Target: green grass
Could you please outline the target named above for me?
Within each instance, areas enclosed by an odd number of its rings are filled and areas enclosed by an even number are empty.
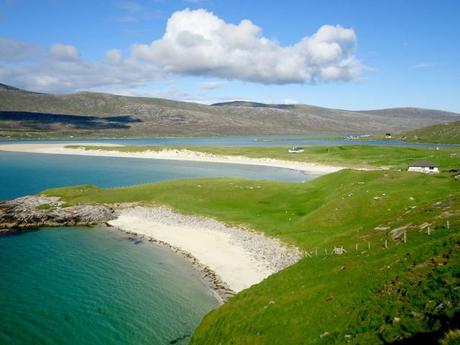
[[[406,141],[413,142],[443,143],[446,144],[460,144],[460,120],[455,122],[445,123],[423,128],[405,132],[403,135],[406,136]]]
[[[335,165],[349,167],[388,167],[405,170],[409,164],[419,160],[430,160],[440,165],[441,169],[446,170],[454,168],[460,168],[460,147],[444,148],[416,147],[386,146],[352,145],[346,145],[344,146],[307,146],[304,153],[294,154],[290,154],[287,147],[168,147],[168,149],[186,149],[201,152],[219,155],[237,155],[255,158],[270,158],[293,161],[310,162]],[[69,148],[76,148],[95,149],[107,151],[134,152],[141,152],[149,150],[156,151],[165,149],[165,147],[155,146],[133,146],[115,147],[93,146],[82,146],[68,145]]]
[[[52,206],[54,205],[52,205],[48,203],[44,203],[46,204],[42,204],[36,207],[37,210],[48,210],[54,207]]]
[[[460,312],[459,290],[460,280],[460,183],[445,173],[435,176],[393,171],[359,171],[345,170],[305,183],[287,183],[230,179],[218,179],[175,181],[113,189],[102,189],[92,186],[80,186],[44,191],[49,195],[60,196],[69,204],[134,202],[169,205],[182,212],[209,216],[231,224],[245,225],[298,246],[312,255],[239,294],[206,316],[192,338],[191,344],[341,344],[349,342],[353,344],[384,344],[403,339],[416,341],[418,336],[424,335],[417,343],[435,344],[447,330],[457,327],[454,321]],[[391,237],[390,230],[407,225],[407,243]],[[347,251],[346,255],[336,256],[329,254],[334,246],[343,246]],[[421,230],[424,222],[430,223],[431,235]],[[386,239],[389,247],[383,248]]]

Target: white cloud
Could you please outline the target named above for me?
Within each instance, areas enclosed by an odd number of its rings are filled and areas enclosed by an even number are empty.
[[[127,89],[176,75],[196,75],[256,82],[266,84],[313,83],[358,79],[367,68],[360,63],[354,55],[356,44],[356,36],[354,30],[337,26],[324,25],[313,35],[303,38],[295,44],[283,46],[274,40],[265,38],[262,33],[262,29],[248,20],[244,20],[237,24],[229,24],[206,10],[185,10],[174,13],[169,19],[163,37],[148,44],[134,44],[128,57],[123,57],[118,49],[109,49],[100,61],[89,61],[81,58],[76,46],[66,44],[56,43],[48,49],[5,38],[0,38],[0,80],[4,83],[37,91],[66,92],[84,89],[117,87]],[[203,89],[214,89],[223,85],[222,82],[209,81],[198,86]],[[125,2],[126,11],[139,11],[135,2]]]
[[[52,92],[70,92],[78,90],[112,86],[137,87],[145,83],[160,79],[161,71],[154,66],[142,64],[129,59],[123,60],[119,50],[108,50],[105,59],[98,61],[86,61],[80,58],[76,48],[69,45],[55,44],[37,61],[31,58],[18,64],[0,64],[0,80],[4,83],[35,91]]]
[[[66,45],[57,43],[57,44],[52,45],[51,49],[50,50],[51,54],[55,59],[62,60],[78,60],[80,57],[78,50],[73,46],[71,45]]]
[[[205,90],[211,90],[220,88],[224,86],[226,84],[222,82],[203,82],[198,84],[198,87]]]
[[[193,10],[186,10],[175,12],[169,19],[164,37],[149,44],[135,44],[132,49],[133,57],[162,67],[166,72],[189,75],[206,75],[224,78],[244,80],[269,84],[305,83],[340,80],[350,80],[356,78],[366,69],[353,55],[356,44],[356,36],[353,30],[337,26],[324,25],[310,37],[305,37],[294,45],[282,46],[276,41],[265,38],[262,34],[262,29],[246,19],[236,25],[227,23],[205,9]]]
[[[112,49],[106,52],[106,58],[109,62],[116,63],[121,62],[122,60],[122,56],[120,50],[116,49]]]
[[[46,50],[34,45],[21,42],[4,37],[0,37],[0,62],[19,62],[29,60],[35,57],[39,57],[43,55]]]

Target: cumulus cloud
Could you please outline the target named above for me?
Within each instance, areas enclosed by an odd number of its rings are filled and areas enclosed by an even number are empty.
[[[106,52],[106,58],[109,62],[116,63],[121,62],[122,58],[122,56],[120,50],[114,49],[112,49]]]
[[[133,46],[132,53],[135,58],[161,66],[166,72],[190,75],[206,75],[232,79],[237,79],[268,84],[303,83],[326,81],[350,80],[359,76],[366,68],[353,56],[357,41],[354,30],[338,26],[324,25],[310,37],[305,37],[295,44],[283,47],[276,41],[265,38],[262,34],[262,29],[248,20],[244,20],[237,24],[229,24],[205,9],[193,10],[186,9],[175,13],[169,19],[164,37],[149,44],[137,44]]]
[[[264,37],[262,29],[249,20],[244,20],[237,24],[228,23],[205,9],[193,10],[186,9],[172,14],[168,21],[163,37],[148,44],[134,44],[125,58],[118,49],[108,50],[103,58],[97,61],[88,61],[83,59],[75,46],[67,44],[57,43],[48,48],[38,48],[30,44],[0,37],[0,80],[13,85],[39,91],[73,91],[81,89],[122,86],[123,88],[136,87],[143,84],[176,75],[195,75],[226,79],[234,79],[267,84],[314,83],[337,81],[348,81],[359,77],[366,69],[354,55],[357,39],[354,30],[336,25],[324,25],[310,36],[305,36],[295,44],[283,46],[275,40]],[[223,85],[216,82],[210,82],[199,85],[203,89],[213,89]],[[132,12],[138,10],[134,2],[126,2]]]
[[[57,44],[52,45],[50,52],[53,57],[59,60],[77,60],[81,57],[78,51],[74,46],[70,45],[66,45],[57,43]]]
[[[136,87],[145,83],[157,80],[161,77],[161,71],[155,66],[147,64],[141,64],[131,59],[123,59],[120,51],[115,49],[107,51],[105,58],[99,61],[87,61],[82,59],[77,49],[73,45],[54,44],[47,50],[43,48],[44,52],[38,62],[26,57],[19,63],[0,64],[0,82],[9,84],[19,87],[36,91],[51,92],[70,92],[78,90],[113,86]],[[29,46],[25,43],[18,42],[19,45]]]
[[[35,57],[42,56],[45,50],[37,46],[18,41],[3,37],[0,37],[0,62],[19,62],[29,60]]]

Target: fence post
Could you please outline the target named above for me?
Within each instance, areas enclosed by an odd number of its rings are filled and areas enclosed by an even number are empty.
[[[450,229],[450,224],[449,220],[447,220],[446,225],[447,225],[447,229]]]
[[[388,247],[388,242],[386,238],[385,240],[385,245],[384,243],[385,249]]]
[[[403,240],[405,244],[407,241],[407,232],[405,231],[403,235]]]
[[[370,241],[368,241],[368,248],[370,251],[371,246]]]

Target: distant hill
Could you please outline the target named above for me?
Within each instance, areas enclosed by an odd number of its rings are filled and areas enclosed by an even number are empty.
[[[270,104],[254,102],[246,101],[232,101],[228,102],[213,103],[212,106],[221,106],[219,107],[226,106],[244,107],[261,108],[265,108],[286,109],[294,109],[296,105],[286,104]]]
[[[390,117],[409,116],[415,118],[436,118],[434,119],[450,118],[453,113],[440,110],[408,107],[401,108],[394,108],[386,109],[372,110],[362,111],[368,114],[382,115]]]
[[[408,108],[362,111],[351,111],[304,105],[269,104],[241,101],[230,102],[207,105],[156,98],[132,97],[90,92],[82,92],[71,94],[48,94],[31,92],[0,84],[0,136],[124,136],[195,135],[246,135],[279,134],[342,133],[380,133],[410,130],[443,122],[450,122],[460,119],[460,114],[432,110]],[[85,120],[79,121],[73,116],[90,117],[98,126],[88,126]],[[121,117],[130,119],[121,125],[103,119]],[[60,117],[45,116],[54,114]],[[36,115],[26,116],[28,112]],[[15,118],[13,113],[20,114]]]
[[[22,91],[26,92],[25,91],[18,88],[13,87],[5,84],[0,83],[0,91]]]
[[[422,128],[410,131],[405,131],[402,135],[406,137],[406,141],[413,142],[443,143],[446,144],[460,144],[460,120],[455,122],[449,122]]]

